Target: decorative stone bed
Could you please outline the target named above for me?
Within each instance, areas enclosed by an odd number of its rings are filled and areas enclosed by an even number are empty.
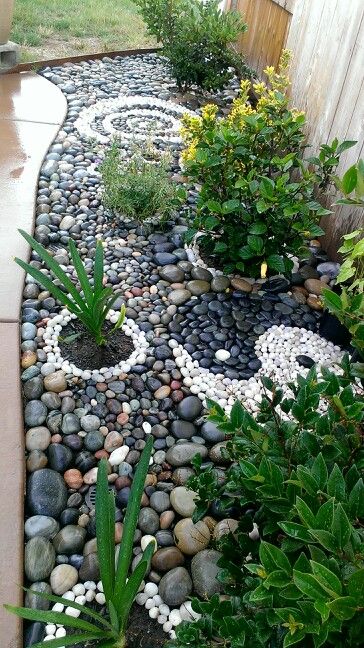
[[[135,600],[159,626],[159,641],[167,640],[177,623],[194,617],[188,597],[194,592],[201,596],[217,591],[215,539],[231,528],[216,510],[214,527],[202,521],[193,526],[191,518],[194,508],[193,495],[184,487],[192,472],[191,461],[195,453],[224,469],[220,448],[225,436],[204,418],[206,398],[215,399],[228,411],[237,397],[254,413],[261,398],[260,374],[270,375],[283,387],[299,373],[304,374],[313,363],[336,366],[343,352],[318,334],[321,307],[318,297],[325,283],[333,278],[338,270],[313,243],[311,259],[294,273],[290,282],[281,277],[265,283],[211,273],[184,247],[183,234],[187,226],[182,214],[162,232],[147,233],[135,223],[120,220],[116,225],[102,206],[98,163],[112,136],[119,135],[127,157],[133,137],[152,139],[158,148],[172,150],[172,173],[180,180],[178,120],[185,110],[198,109],[198,96],[182,105],[163,58],[153,55],[111,59],[42,70],[43,75],[61,88],[68,98],[68,115],[41,168],[37,201],[35,237],[50,248],[71,277],[76,277],[67,253],[67,242],[72,236],[90,272],[97,239],[104,241],[107,283],[120,293],[115,310],[126,304],[125,332],[131,336],[136,351],[118,366],[94,371],[79,367],[60,355],[58,334],[71,317],[28,276],[24,288],[22,339],[22,379],[24,392],[28,481],[25,532],[25,575],[33,590],[51,591],[84,604],[104,605],[96,554],[94,511],[94,491],[98,460],[107,456],[113,470],[110,480],[115,489],[118,514],[115,527],[116,541],[121,540],[123,512],[128,500],[133,473],[148,434],[154,435],[154,452],[145,490],[134,549],[136,562],[146,536],[155,536],[158,546],[147,582]],[[65,635],[65,628],[35,623],[27,628],[25,645]],[[237,82],[216,98],[225,107],[235,97]],[[26,595],[26,605],[37,605],[35,594]],[[192,210],[197,193],[190,190],[188,201]],[[111,312],[111,321],[116,321],[117,313]]]

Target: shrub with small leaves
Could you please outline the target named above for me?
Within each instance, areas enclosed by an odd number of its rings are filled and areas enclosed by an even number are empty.
[[[234,48],[234,43],[247,27],[239,13],[235,11],[223,12],[219,7],[219,0],[149,0],[134,0],[140,11],[150,34],[163,44],[163,52],[168,58],[179,88],[184,92],[195,85],[205,90],[216,90],[224,87],[232,77],[235,71],[239,76],[250,74],[242,56]]]
[[[114,140],[111,146],[107,151],[104,159],[100,167],[104,188],[103,195],[103,203],[117,217],[125,217],[134,219],[142,223],[156,219],[162,223],[172,215],[184,202],[186,195],[186,191],[171,180],[168,171],[168,161],[167,156],[163,156],[158,160],[153,159],[155,152],[148,149],[143,151],[139,148],[135,149],[130,159],[125,161],[121,159],[118,142]],[[146,154],[152,158],[146,160]]]
[[[196,184],[201,185],[198,201],[198,211],[188,233],[189,241],[199,234],[198,243],[205,255],[209,256],[214,264],[223,268],[225,272],[240,272],[255,277],[260,275],[262,265],[272,273],[289,273],[293,266],[291,255],[304,256],[310,239],[325,234],[319,225],[321,217],[332,213],[323,207],[317,197],[317,190],[325,188],[330,184],[341,154],[355,143],[351,141],[340,142],[336,139],[329,145],[322,145],[318,156],[305,161],[304,156],[306,145],[304,129],[305,115],[291,106],[288,93],[289,83],[288,71],[290,60],[290,52],[283,52],[278,73],[270,66],[265,71],[268,81],[252,85],[258,99],[254,107],[250,103],[251,85],[249,81],[242,81],[240,97],[234,100],[230,113],[225,117],[219,119],[217,106],[208,105],[203,108],[201,117],[184,116],[182,133],[186,146],[183,156],[186,175]]]
[[[201,461],[195,460],[196,475],[189,484],[199,496],[195,519],[205,516],[214,501],[228,517],[234,516],[240,521],[236,533],[221,537],[216,546],[223,553],[219,563],[224,597],[216,595],[206,602],[193,600],[193,609],[203,616],[197,621],[177,627],[177,639],[171,643],[171,648],[202,648],[223,645],[227,648],[252,648],[258,646],[272,648],[336,646],[350,648],[361,645],[364,628],[364,447],[363,442],[364,394],[352,374],[349,359],[344,357],[341,376],[324,369],[319,380],[314,368],[290,387],[292,394],[287,396],[267,378],[263,380],[264,393],[259,412],[254,419],[238,401],[228,417],[217,403],[209,402],[210,419],[227,435],[226,457],[231,462],[223,481],[212,466],[202,468]]]

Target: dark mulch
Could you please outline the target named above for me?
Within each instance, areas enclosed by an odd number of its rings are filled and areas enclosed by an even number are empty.
[[[130,337],[126,336],[122,330],[118,330],[111,334],[106,345],[102,346],[98,346],[93,338],[83,325],[79,320],[73,320],[67,326],[62,329],[61,336],[59,340],[59,344],[63,358],[68,360],[81,369],[97,370],[103,367],[111,367],[128,358],[134,349],[133,343]],[[81,332],[81,336],[70,342],[66,342],[62,339]],[[109,322],[105,322],[104,331],[106,333],[110,332],[113,327]]]
[[[142,606],[136,604],[132,607],[127,634],[127,648],[161,648],[166,645],[169,638],[167,634],[163,631],[162,626],[154,619],[150,618],[147,610]],[[75,645],[74,648],[97,648],[97,642],[88,642]],[[66,634],[70,635],[76,631],[68,629]]]

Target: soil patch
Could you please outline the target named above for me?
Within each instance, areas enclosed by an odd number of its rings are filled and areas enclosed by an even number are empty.
[[[62,330],[59,340],[59,345],[61,352],[63,358],[71,362],[81,369],[86,370],[97,370],[103,367],[113,367],[130,356],[134,349],[134,345],[131,338],[125,335],[122,330],[117,330],[111,334],[106,345],[102,346],[98,346],[93,338],[83,325],[79,320],[73,320],[66,326]],[[111,323],[105,322],[104,328],[105,334],[110,333],[113,327]],[[69,342],[64,341],[64,338],[76,334],[81,334],[77,338]]]
[[[163,648],[169,639],[168,635],[163,630],[161,625],[154,619],[150,618],[147,610],[142,606],[134,604],[131,611],[127,636],[127,648]],[[91,641],[84,643],[75,645],[74,648],[97,648],[97,642]],[[67,635],[75,634],[77,631],[69,629],[67,631]]]

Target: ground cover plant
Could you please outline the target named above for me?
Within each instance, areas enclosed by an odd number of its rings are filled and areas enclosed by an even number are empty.
[[[209,418],[227,435],[226,458],[232,463],[223,480],[212,467],[203,467],[200,460],[195,462],[197,476],[190,479],[190,486],[200,496],[194,518],[199,519],[208,513],[210,505],[217,500],[225,514],[239,520],[237,530],[219,540],[218,547],[222,553],[219,576],[225,597],[214,596],[207,602],[193,600],[193,609],[203,616],[194,624],[183,624],[177,628],[177,640],[169,644],[174,648],[225,646],[231,648],[246,647],[331,646],[353,647],[361,644],[364,625],[364,535],[363,530],[364,508],[364,449],[363,442],[364,396],[353,376],[349,360],[344,357],[341,376],[324,369],[320,380],[315,368],[291,385],[292,397],[288,396],[268,378],[262,379],[265,391],[257,417],[253,418],[237,401],[228,417],[216,402],[209,402]],[[252,535],[255,524],[259,534]]]
[[[186,146],[183,156],[186,174],[193,182],[201,185],[197,215],[189,231],[189,241],[199,234],[198,243],[204,253],[213,258],[227,272],[237,271],[253,277],[259,276],[262,265],[271,273],[288,273],[293,265],[289,255],[301,255],[309,240],[324,233],[319,224],[321,216],[331,213],[316,199],[317,189],[324,190],[331,181],[342,152],[353,145],[352,141],[339,142],[335,139],[331,145],[322,145],[318,156],[305,161],[304,154],[306,143],[304,131],[305,119],[304,114],[291,107],[287,93],[289,85],[288,71],[290,59],[289,52],[283,52],[278,73],[271,67],[265,70],[269,83],[262,82],[252,85],[259,100],[254,108],[249,101],[251,86],[249,81],[242,81],[240,97],[234,101],[230,113],[219,120],[217,106],[208,105],[202,109],[202,117],[184,116],[182,133]]]
[[[149,36],[132,0],[89,0],[75,4],[72,0],[16,0],[11,39],[22,46],[21,53],[23,61],[45,60],[57,57],[75,56],[84,52],[89,53],[155,46],[155,40]]]
[[[237,39],[247,28],[239,13],[233,11],[221,12],[218,0],[208,0],[204,2],[197,0],[134,0],[148,28],[148,32],[163,45],[163,52],[168,58],[178,85],[183,92],[196,85],[204,90],[216,90],[222,88],[232,77],[234,71],[240,75],[248,72],[241,55],[237,53],[233,46]]]
[[[96,499],[96,532],[100,571],[109,619],[91,609],[58,596],[38,593],[40,597],[55,603],[60,603],[83,613],[97,623],[97,624],[59,612],[35,610],[6,605],[6,609],[24,619],[59,624],[78,630],[77,634],[48,641],[49,648],[56,648],[75,645],[81,642],[94,640],[97,646],[108,648],[125,648],[127,627],[130,610],[142,582],[149,569],[151,560],[155,547],[154,541],[148,544],[139,563],[131,575],[129,574],[132,555],[134,536],[136,530],[141,501],[153,445],[152,437],[149,437],[137,466],[124,519],[124,526],[117,561],[115,555],[115,497],[113,492],[109,492],[108,481],[108,465],[105,459],[101,461],[98,469]],[[44,642],[39,642],[33,648],[41,648]]]
[[[57,279],[60,285],[56,283],[37,268],[16,257],[15,262],[43,286],[72,313],[78,318],[89,332],[98,346],[106,345],[108,337],[114,332],[122,327],[125,317],[125,307],[121,309],[119,317],[114,327],[106,333],[104,329],[106,318],[118,296],[111,287],[104,287],[103,283],[104,273],[104,257],[102,241],[98,241],[96,246],[93,283],[90,282],[80,256],[73,240],[69,239],[69,250],[82,293],[76,286],[44,247],[23,230],[18,230],[21,234]]]
[[[123,160],[120,156],[120,149],[118,144],[115,140],[106,152],[103,162],[100,168],[104,187],[103,200],[104,204],[117,217],[125,217],[134,219],[141,223],[155,219],[161,224],[171,216],[173,212],[181,206],[185,197],[185,191],[171,180],[168,172],[169,162],[166,155],[157,160],[153,159],[155,152],[150,151],[151,159],[146,159],[146,151],[137,148],[128,160]]]

